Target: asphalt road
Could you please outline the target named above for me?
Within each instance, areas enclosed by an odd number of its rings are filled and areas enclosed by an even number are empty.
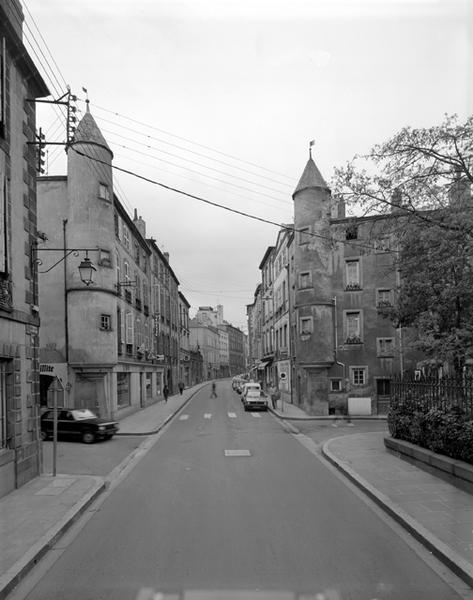
[[[336,474],[281,427],[280,423],[267,412],[257,416],[243,412],[239,397],[231,391],[229,384],[219,384],[219,398],[210,399],[208,389],[199,392],[162,434],[157,442],[129,474],[99,506],[70,544],[56,547],[58,558],[26,597],[30,600],[101,599],[134,600],[142,587],[163,591],[204,590],[274,590],[285,590],[327,593],[317,598],[370,600],[379,599],[449,600],[460,598],[377,513]],[[226,455],[226,451],[240,451],[238,455]]]

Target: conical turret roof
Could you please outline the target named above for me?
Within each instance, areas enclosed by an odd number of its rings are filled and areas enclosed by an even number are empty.
[[[101,146],[107,149],[113,157],[113,154],[104,137],[91,113],[87,111],[79,123],[75,132],[72,144],[81,142],[86,143],[93,143]]]
[[[329,189],[327,184],[323,178],[320,172],[311,156],[306,165],[302,175],[296,188],[293,194],[293,197],[299,192],[306,189],[313,188],[318,188]]]

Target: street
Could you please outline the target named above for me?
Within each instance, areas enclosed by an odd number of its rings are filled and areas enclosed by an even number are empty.
[[[174,420],[147,454],[112,492],[69,544],[57,543],[58,559],[44,574],[26,597],[30,600],[98,599],[134,600],[142,587],[162,591],[211,590],[286,590],[294,592],[321,592],[336,591],[341,599],[447,599],[460,598],[375,512],[320,460],[305,448],[269,413],[244,413],[239,396],[224,382],[217,385],[218,398],[210,399],[210,387],[202,389]],[[328,437],[330,427],[324,425],[324,437]],[[336,436],[342,427],[331,431]]]

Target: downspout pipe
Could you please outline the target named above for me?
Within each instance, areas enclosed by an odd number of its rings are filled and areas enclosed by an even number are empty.
[[[346,374],[346,364],[338,360],[337,352],[338,344],[338,329],[337,306],[337,299],[335,295],[332,300],[333,300],[333,305],[334,313],[333,311],[334,319],[334,348],[333,350],[334,360],[336,364],[342,367],[343,371],[343,389],[345,389],[347,379]],[[353,425],[350,416],[347,414],[347,420],[349,425]],[[336,426],[335,421],[334,421],[333,425]],[[347,412],[348,414],[348,406],[347,408]]]

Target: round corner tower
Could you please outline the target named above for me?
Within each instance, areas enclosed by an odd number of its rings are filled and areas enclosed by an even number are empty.
[[[295,310],[296,326],[295,347],[298,400],[311,412],[317,414],[328,414],[328,370],[334,362],[334,337],[332,275],[332,247],[330,233],[331,192],[311,156],[293,194],[294,208],[295,248],[294,252],[295,270]]]
[[[115,236],[112,165],[113,154],[88,109],[78,126],[73,140],[68,149],[68,182],[67,187],[68,217],[65,225],[67,248],[96,249],[88,252],[88,257],[96,268],[93,283],[87,287],[81,280],[77,266],[87,253],[81,249],[78,257],[68,257],[67,291],[69,351],[69,364],[76,372],[75,401],[81,405],[81,392],[78,380],[88,374],[88,381],[96,380],[96,394],[107,397],[107,376],[117,361],[117,347],[116,338],[112,333],[116,328],[115,318],[117,313],[116,286],[116,271],[113,267],[115,256]]]

